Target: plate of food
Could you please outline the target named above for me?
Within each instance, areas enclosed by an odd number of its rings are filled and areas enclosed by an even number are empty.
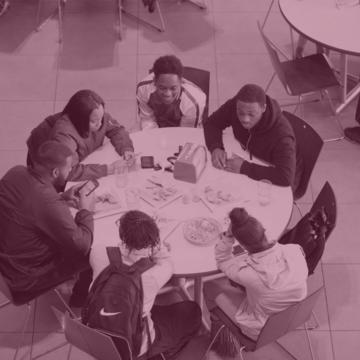
[[[111,189],[109,189],[99,192],[95,192],[94,218],[98,218],[107,215],[121,211],[126,211],[126,205],[123,197],[122,197],[115,191]]]
[[[214,244],[218,239],[219,235],[222,231],[222,227],[220,223],[216,220],[212,218],[204,217],[198,217],[186,221],[183,226],[183,233],[186,240],[195,245],[200,246],[210,246]]]
[[[182,192],[178,189],[176,185],[170,181],[161,181],[155,178],[150,178],[146,180],[145,187],[141,189],[140,193],[140,197],[145,201],[154,207],[161,208],[182,196]]]
[[[226,185],[221,186],[217,185],[208,185],[204,187],[201,198],[211,209],[216,209],[216,208],[237,203],[242,199],[240,191],[230,186]]]

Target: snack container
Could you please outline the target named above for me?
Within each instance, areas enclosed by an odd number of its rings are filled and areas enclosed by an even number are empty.
[[[196,145],[193,143],[186,143],[183,148],[176,161],[174,165],[174,179],[180,180],[192,183],[196,183],[198,181],[206,166],[207,158],[207,151],[205,147],[201,145]]]

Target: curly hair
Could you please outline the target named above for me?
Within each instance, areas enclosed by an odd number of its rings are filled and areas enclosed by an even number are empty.
[[[121,239],[125,245],[130,251],[134,249],[139,250],[146,248],[150,248],[152,249],[158,245],[160,241],[159,230],[153,218],[143,212],[136,210],[132,210],[125,213],[119,220],[119,235]]]
[[[89,134],[89,128],[90,116],[93,110],[99,108],[99,106],[105,106],[104,100],[96,93],[94,91],[85,89],[86,90],[81,90],[75,93],[70,99],[63,110],[61,114],[67,115],[81,137],[86,138]]]
[[[242,87],[236,95],[235,98],[237,101],[241,101],[247,103],[257,103],[263,106],[266,104],[266,96],[265,92],[260,86],[253,84],[246,84],[246,85]]]
[[[162,74],[174,74],[178,76],[180,78],[182,78],[183,74],[183,66],[181,62],[176,56],[172,55],[164,55],[166,56],[159,57],[154,63],[152,70],[154,73],[155,80],[156,79]]]

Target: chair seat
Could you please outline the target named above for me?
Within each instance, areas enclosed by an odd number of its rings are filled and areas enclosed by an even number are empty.
[[[295,96],[325,89],[334,86],[339,86],[340,84],[338,80],[334,74],[325,57],[323,54],[314,54],[303,58],[286,61],[281,63],[288,87],[291,95]]]

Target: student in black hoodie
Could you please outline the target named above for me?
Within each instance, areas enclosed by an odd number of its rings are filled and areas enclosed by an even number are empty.
[[[273,184],[281,186],[291,186],[294,192],[299,184],[302,171],[302,158],[296,152],[296,142],[294,133],[290,124],[283,115],[277,102],[266,95],[262,88],[253,84],[247,84],[231,99],[224,104],[210,116],[204,126],[204,132],[207,149],[211,152],[213,166],[220,169],[246,175],[255,180],[266,179],[270,180]],[[234,135],[244,149],[250,153],[250,158],[253,156],[269,164],[271,166],[264,166],[251,163],[240,157],[227,158],[222,139],[222,131],[231,125]]]

